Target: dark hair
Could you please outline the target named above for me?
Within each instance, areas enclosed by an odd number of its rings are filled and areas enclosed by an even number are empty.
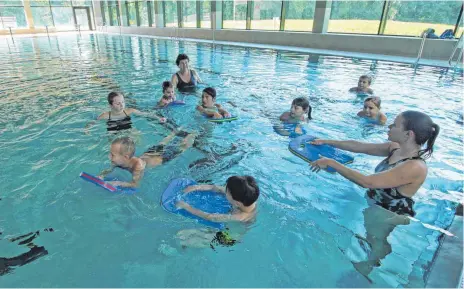
[[[361,75],[359,79],[367,79],[368,80],[368,84],[370,85],[372,81],[372,78],[370,76],[366,75]]]
[[[380,110],[381,106],[381,101],[380,97],[372,96],[374,97],[369,97],[364,100],[364,102],[366,102],[370,101],[374,103]]]
[[[226,189],[229,189],[232,199],[243,204],[245,206],[249,206],[256,202],[259,196],[259,188],[257,184],[255,179],[251,176],[232,176],[227,179],[226,184]]]
[[[203,92],[208,94],[212,96],[213,99],[217,98],[216,97],[216,90],[212,87],[208,87],[204,89]]]
[[[124,97],[122,93],[118,92],[110,92],[108,95],[107,99],[109,104],[112,105],[113,103],[114,98],[118,96],[120,96]]]
[[[131,158],[134,156],[135,152],[135,144],[133,140],[129,137],[120,137],[122,138],[118,138],[113,141],[112,144],[119,144],[120,146],[120,153],[124,155],[128,154]]]
[[[419,151],[419,156],[424,156],[425,159],[429,158],[433,152],[433,147],[440,130],[440,127],[432,121],[432,119],[426,114],[421,112],[415,111],[406,111],[401,114],[404,119],[403,122],[404,129],[407,131],[410,130],[414,132],[416,145],[417,144],[421,146],[427,143],[426,148]]]
[[[179,66],[180,61],[187,59],[189,62],[189,57],[185,54],[181,53],[183,54],[179,54],[177,57],[176,61],[176,65]]]
[[[303,110],[308,110],[308,119],[310,120],[312,119],[311,115],[312,111],[312,108],[309,103],[308,99],[307,99],[304,97],[297,97],[299,98],[295,98],[292,102],[292,105],[299,106],[303,108]]]
[[[173,86],[171,82],[172,81],[164,81],[162,84],[163,93],[166,92],[167,89],[169,88],[173,88]]]

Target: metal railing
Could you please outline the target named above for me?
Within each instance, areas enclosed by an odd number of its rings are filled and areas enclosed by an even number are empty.
[[[460,47],[461,45],[461,50],[455,65],[456,67],[461,60],[463,52],[463,40],[462,35],[463,37],[464,32],[462,32],[460,37],[456,44],[455,45],[451,54],[449,58],[448,63],[451,67],[452,66],[452,62],[454,57],[456,53]]]
[[[81,36],[81,31],[80,27],[81,25],[80,24],[76,24],[75,27],[77,31],[78,31],[80,36]]]
[[[425,46],[425,41],[427,37],[428,34],[426,33],[424,33],[422,37],[422,39],[418,54],[417,58],[414,64],[414,67],[417,67],[418,63],[421,58],[423,52],[424,44]]]
[[[10,36],[13,42],[14,45],[14,40],[11,28],[13,27],[8,27],[9,29]]]

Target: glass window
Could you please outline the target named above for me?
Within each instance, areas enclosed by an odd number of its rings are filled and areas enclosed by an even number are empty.
[[[177,2],[174,0],[170,0],[168,1],[164,1],[164,11],[165,27],[178,27],[177,6]]]
[[[0,17],[1,19],[0,24],[0,28],[7,29],[9,28],[7,27],[16,28],[23,28],[28,27],[23,7],[0,7]]]
[[[108,4],[107,1],[101,1],[100,4],[103,19],[102,20],[104,23],[104,25],[109,25],[110,21],[109,14]],[[54,13],[53,15],[55,15]]]
[[[109,16],[110,16],[109,24],[112,26],[119,26],[119,22],[120,16],[119,11],[119,7],[118,7],[116,2],[110,1],[108,3]]]
[[[148,10],[147,1],[139,1],[138,4],[139,14],[140,26],[149,26],[148,14]]]
[[[92,6],[92,0],[72,0],[73,7],[74,6]]]
[[[52,14],[51,13],[50,7],[31,7],[32,17],[33,15],[34,26],[37,27],[53,26]]]
[[[128,22],[129,26],[137,26],[136,8],[136,6],[135,2],[126,2],[127,12]]]
[[[256,0],[252,2],[251,28],[251,29],[264,30],[280,30],[280,19],[281,15],[282,1],[278,1],[272,0],[273,1],[265,0]]]
[[[30,6],[49,6],[50,4],[49,0],[31,0],[30,2]]]
[[[188,27],[195,28],[197,27],[196,18],[196,1],[191,1],[193,0],[187,1],[187,0],[182,2],[182,13],[183,27]]]
[[[293,0],[288,2],[288,5],[286,11],[285,21],[285,25],[284,30],[299,31],[312,31],[315,6],[316,1],[309,1]]]
[[[246,29],[246,22],[247,0],[223,0],[223,28],[228,29],[226,28],[233,29]]]
[[[71,4],[71,1],[67,0],[50,0],[50,5],[53,6],[69,6],[70,8]]]
[[[211,1],[209,0],[201,0],[200,3],[200,27],[203,28],[211,28],[211,21],[210,17],[211,13]]]
[[[328,32],[348,33],[371,34],[378,34],[378,32],[384,1],[382,0],[377,0],[373,1],[333,1],[332,3],[331,14],[328,27]]]
[[[22,0],[0,0],[0,6],[23,6]]]
[[[462,4],[462,1],[392,1],[389,10],[384,34],[395,35],[418,36],[420,37],[423,31],[429,28],[434,29],[437,36],[439,36],[447,29],[454,29],[457,21]]]
[[[73,9],[70,7],[52,7],[52,13],[55,25],[58,29],[63,29],[70,30],[74,29],[74,22]]]

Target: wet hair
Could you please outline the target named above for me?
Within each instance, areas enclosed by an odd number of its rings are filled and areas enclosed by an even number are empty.
[[[189,57],[185,54],[181,53],[183,54],[179,54],[177,57],[176,61],[176,65],[179,66],[180,62],[181,61],[187,59],[189,62]]]
[[[372,80],[373,79],[369,76],[367,75],[363,75],[358,79],[367,79],[369,86],[371,84]]]
[[[303,108],[303,110],[308,110],[308,119],[310,120],[312,119],[311,115],[312,111],[312,108],[309,103],[308,99],[307,99],[304,97],[297,97],[299,98],[295,98],[292,102],[292,105],[299,106]]]
[[[113,145],[115,144],[119,144],[120,146],[120,151],[119,149],[120,154],[125,155],[129,155],[130,159],[131,158],[134,156],[135,152],[135,144],[133,140],[129,137],[123,137],[115,139],[112,143]]]
[[[426,114],[421,112],[415,111],[406,111],[401,114],[403,118],[403,126],[406,131],[410,130],[414,132],[416,145],[417,144],[421,146],[427,143],[426,148],[419,151],[419,156],[423,157],[426,159],[432,156],[433,151],[433,147],[440,130],[440,127],[432,121],[432,119]]]
[[[255,179],[251,176],[232,176],[227,179],[226,183],[226,187],[229,191],[233,200],[241,203],[245,206],[249,206],[256,202],[259,196],[259,188],[257,184]]]
[[[110,92],[108,95],[107,99],[109,104],[112,105],[113,103],[114,98],[118,96],[120,96],[124,97],[122,93],[118,92]]]
[[[167,89],[169,88],[173,88],[173,86],[171,82],[172,81],[164,81],[162,84],[163,93],[166,92]]]
[[[216,97],[216,90],[212,87],[208,87],[204,89],[203,92],[204,93],[206,93],[212,96],[213,99],[217,98]]]
[[[381,101],[380,97],[369,97],[365,99],[363,103],[368,102],[370,101],[374,103],[374,105],[376,105],[379,110],[381,107]]]

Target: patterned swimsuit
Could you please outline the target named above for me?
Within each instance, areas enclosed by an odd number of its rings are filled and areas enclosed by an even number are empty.
[[[404,196],[399,192],[397,188],[387,188],[385,189],[370,189],[367,193],[368,196],[374,200],[376,204],[386,209],[401,215],[409,215],[413,217],[416,214],[413,208],[414,202],[412,198]],[[423,161],[422,157],[412,157],[403,159],[396,162],[392,164],[389,164],[390,157],[391,157],[396,149],[395,149],[390,152],[389,156],[385,159],[376,167],[375,172],[378,173],[389,170],[406,161],[419,159]]]

